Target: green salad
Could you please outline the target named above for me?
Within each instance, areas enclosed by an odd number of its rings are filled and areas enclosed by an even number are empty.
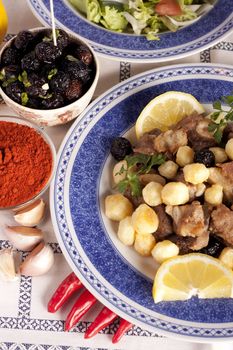
[[[214,0],[69,0],[70,4],[77,10],[86,16],[88,20],[116,32],[130,33],[138,35],[145,35],[148,40],[159,40],[159,33],[169,30],[175,32],[181,27],[186,26],[195,22],[204,14],[212,8]]]

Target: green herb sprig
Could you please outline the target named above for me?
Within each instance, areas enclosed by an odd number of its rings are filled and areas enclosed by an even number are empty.
[[[233,95],[228,95],[223,97],[222,96],[221,100],[218,100],[213,103],[213,107],[216,111],[211,114],[210,116],[211,122],[208,127],[208,131],[213,133],[213,135],[217,143],[220,143],[222,139],[223,133],[223,131],[225,127],[228,123],[233,121]],[[223,108],[222,103],[230,107],[227,110]],[[219,117],[222,112],[223,114],[220,119]]]
[[[125,158],[127,165],[126,169],[123,164],[120,171],[113,175],[123,175],[121,174],[126,173],[125,179],[120,181],[117,186],[119,192],[124,193],[128,187],[131,191],[131,195],[136,197],[140,196],[142,191],[141,184],[139,177],[139,175],[149,173],[154,165],[162,165],[165,161],[165,156],[162,154],[155,154],[151,156],[143,154],[135,154],[137,155],[127,156]],[[133,170],[136,165],[138,167],[136,171]]]

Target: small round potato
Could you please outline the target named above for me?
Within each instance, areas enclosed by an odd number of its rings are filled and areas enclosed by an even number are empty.
[[[145,256],[150,256],[152,250],[155,245],[156,242],[154,237],[152,234],[144,233],[136,233],[136,236],[134,246],[135,249],[140,255]]]
[[[183,170],[185,181],[186,181],[195,185],[205,182],[208,179],[209,175],[209,170],[204,164],[198,163],[192,163],[194,164],[189,164],[184,167]]]
[[[155,182],[150,182],[143,188],[142,192],[143,198],[146,204],[147,204],[150,206],[156,206],[162,203],[161,194],[162,188],[164,187],[160,184]]]
[[[226,144],[225,149],[225,151],[228,157],[232,160],[233,160],[233,138],[231,138],[231,140],[230,138]]]
[[[120,221],[126,217],[129,216],[133,213],[133,206],[131,202],[125,197],[121,194],[117,193],[119,194],[108,195],[105,199],[105,215],[110,219],[116,221]]]
[[[215,162],[216,164],[226,162],[228,158],[226,153],[224,149],[220,147],[212,147],[208,149],[210,149],[213,153],[215,157]]]
[[[126,178],[127,170],[127,164],[126,160],[119,161],[121,162],[116,163],[113,169],[113,180],[115,184],[119,184],[118,183]]]
[[[180,167],[184,167],[186,165],[193,163],[194,157],[194,152],[192,148],[188,146],[180,146],[178,150],[176,156],[176,162]]]
[[[158,172],[159,170],[160,175],[168,179],[172,179],[176,176],[178,169],[178,165],[174,162],[170,160],[169,160],[165,162],[158,167]]]
[[[233,269],[233,249],[229,247],[225,247],[222,251],[219,257],[220,262],[221,261],[227,266],[231,269]]]
[[[124,245],[128,246],[133,245],[133,244],[135,240],[135,231],[132,224],[132,218],[131,216],[127,216],[127,217],[120,221],[117,234],[119,239]]]
[[[139,233],[145,233],[149,234],[155,232],[157,229],[159,224],[159,220],[157,215],[153,209],[151,208],[146,204],[142,204],[138,206],[138,207],[134,212],[132,216],[132,220],[133,226],[136,232]]]
[[[153,257],[158,263],[162,263],[168,259],[176,256],[179,254],[179,247],[174,243],[168,240],[163,240],[165,241],[158,242],[153,249],[151,253]]]
[[[223,197],[223,188],[221,185],[217,184],[213,184],[212,186],[206,189],[204,196],[206,202],[212,205],[218,205],[222,203]]]
[[[171,182],[166,184],[163,188],[161,193],[162,201],[164,204],[169,205],[179,205],[187,203],[189,200],[189,190],[187,186],[184,183],[180,182]]]

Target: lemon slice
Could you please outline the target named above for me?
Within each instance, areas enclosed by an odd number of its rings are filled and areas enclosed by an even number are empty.
[[[152,292],[155,303],[162,301],[187,300],[193,296],[197,296],[200,298],[227,298],[233,296],[233,272],[228,268],[219,260],[203,254],[196,253],[192,253],[172,258],[166,261],[160,266],[156,274]]]
[[[156,97],[149,102],[142,111],[139,116],[136,122],[135,128],[137,137],[139,138],[145,133],[157,128],[165,132],[170,126],[175,124],[179,121],[185,117],[190,115],[195,112],[199,114],[204,113],[204,109],[202,105],[198,102],[196,98],[190,94],[176,91],[170,91]]]

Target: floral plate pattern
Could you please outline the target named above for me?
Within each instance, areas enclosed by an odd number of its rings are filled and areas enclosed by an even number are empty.
[[[187,56],[201,51],[215,44],[232,31],[233,25],[233,12],[228,10],[232,8],[232,0],[217,0],[213,8],[206,14],[196,22],[174,33],[170,32],[160,34],[160,41],[148,41],[145,37],[140,36],[117,33],[107,30],[88,21],[72,9],[67,0],[56,0],[56,5],[54,10],[57,24],[60,27],[70,31],[79,36],[87,40],[96,52],[105,57],[118,60],[123,60],[139,62],[157,62],[173,60]],[[34,13],[43,24],[51,26],[51,21],[49,9],[49,0],[28,0],[29,5]]]
[[[115,235],[114,231],[107,225],[103,212],[103,194],[109,191],[106,179],[109,177],[109,147],[113,138],[120,135],[124,135],[134,124],[137,117],[144,106],[154,97],[166,91],[175,90],[191,93],[200,101],[207,106],[224,95],[230,94],[233,90],[233,68],[229,66],[206,64],[186,64],[155,69],[135,76],[109,90],[93,102],[72,126],[65,138],[59,151],[57,171],[50,191],[52,221],[61,248],[68,262],[87,288],[102,302],[121,316],[135,324],[142,326],[162,334],[187,338],[193,341],[203,341],[228,340],[233,339],[233,299],[212,299],[202,300],[195,298],[185,301],[153,303],[151,291],[152,285],[152,280],[132,266],[127,257],[122,254],[119,247],[114,245],[111,236]]]

